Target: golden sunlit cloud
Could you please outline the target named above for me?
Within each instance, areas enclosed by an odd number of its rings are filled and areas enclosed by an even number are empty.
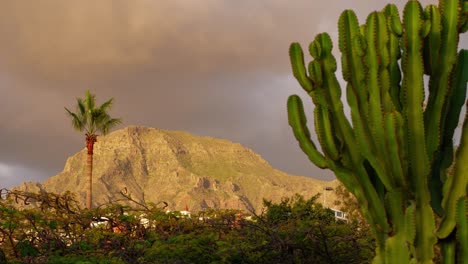
[[[238,63],[235,58],[247,53],[255,57],[256,53],[263,53],[258,48],[259,42],[257,38],[273,33],[274,25],[270,11],[261,9],[262,5],[258,5],[250,12],[229,16],[230,12],[240,12],[241,8],[219,1],[178,1],[153,1],[149,0],[127,1],[104,0],[100,1],[45,1],[14,1],[3,3],[0,9],[0,32],[8,42],[0,52],[11,66],[30,68],[50,76],[65,70],[76,71],[82,70],[120,66],[133,66],[152,64],[164,64],[168,67],[184,64],[183,60],[194,63],[196,67],[191,70],[212,68],[224,61],[231,60],[234,65]],[[239,21],[239,15],[246,19]],[[219,24],[222,17],[224,22]]]

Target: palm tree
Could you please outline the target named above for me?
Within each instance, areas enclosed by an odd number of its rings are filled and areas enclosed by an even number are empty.
[[[83,99],[77,97],[77,104],[75,113],[66,108],[65,109],[71,118],[74,129],[81,132],[85,131],[87,151],[87,176],[86,187],[87,191],[86,200],[86,207],[91,210],[92,204],[92,180],[93,158],[93,150],[94,144],[97,140],[98,132],[102,133],[105,136],[111,128],[121,123],[121,118],[111,118],[107,111],[112,107],[113,97],[98,107],[95,107],[95,95],[92,94],[87,90]]]

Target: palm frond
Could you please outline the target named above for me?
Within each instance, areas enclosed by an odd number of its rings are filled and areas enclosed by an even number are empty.
[[[83,115],[86,113],[85,103],[84,103],[83,99],[79,98],[77,98],[77,112],[78,110],[80,114]]]
[[[113,102],[113,98],[110,98],[109,100],[102,104],[99,108],[100,110],[105,112],[106,110],[110,110],[112,106]]]
[[[108,134],[109,130],[122,123],[122,119],[120,118],[111,118],[104,122],[103,124],[101,129],[100,129],[104,135]]]
[[[81,131],[85,130],[85,124],[81,118],[77,114],[70,111],[69,109],[65,108],[65,109],[71,118],[72,124],[72,125],[76,130]]]
[[[77,111],[78,115],[82,121],[83,124],[86,125],[88,121],[88,116],[86,112],[86,106],[84,100],[80,98],[77,98]]]
[[[98,110],[96,114],[96,123],[98,126],[98,130],[102,132],[105,136],[109,131],[109,130],[122,122],[123,121],[119,118],[111,118],[109,114],[107,112]]]
[[[85,98],[84,98],[86,106],[86,110],[88,110],[89,111],[94,109],[95,107],[95,95],[91,94],[87,89],[85,93]]]
[[[88,126],[90,133],[94,134],[96,130],[97,125],[95,124],[99,123],[98,118],[99,120],[99,111],[96,110],[98,109],[89,109],[87,110],[88,118]]]

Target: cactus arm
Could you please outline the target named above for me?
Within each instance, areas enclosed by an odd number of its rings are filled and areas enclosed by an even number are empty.
[[[342,54],[342,58],[343,78],[348,82],[347,89],[347,97],[351,110],[351,114],[356,142],[362,155],[368,160],[375,173],[367,174],[369,178],[377,177],[381,178],[380,180],[372,179],[374,188],[378,191],[378,183],[384,181],[387,187],[391,184],[386,176],[384,160],[377,155],[376,150],[375,137],[371,137],[369,127],[373,127],[362,120],[368,120],[369,114],[368,90],[365,82],[367,70],[363,63],[363,57],[368,48],[367,41],[361,34],[361,30],[365,31],[369,28],[364,27],[360,28],[355,13],[351,10],[345,10],[341,15],[339,19],[339,47]],[[376,108],[380,109],[379,102],[377,102]]]
[[[430,23],[431,26],[429,34],[426,37],[424,41],[424,59],[425,73],[429,75],[433,75],[437,66],[438,62],[441,43],[441,18],[439,10],[435,5],[429,5],[425,7],[424,13],[426,18]]]
[[[388,31],[387,22],[386,18],[383,12],[377,12],[375,16],[376,44],[378,59],[378,64],[379,68],[378,75],[382,105],[381,104],[382,117],[383,119],[383,113],[395,110],[395,107],[391,98],[389,91],[391,84],[389,68],[390,62],[390,53],[388,44],[390,39],[390,32]]]
[[[466,263],[468,260],[468,197],[463,197],[456,203],[456,217],[457,227],[456,232],[451,232],[449,236],[441,240],[440,244],[442,253],[443,264],[455,264],[457,263],[456,259],[458,258],[458,263]],[[457,240],[458,242],[458,253],[457,250]]]
[[[389,63],[389,56],[387,48],[388,36],[386,20],[383,13],[373,12],[368,16],[366,26],[366,37],[367,47],[365,60],[368,69],[367,74],[367,86],[369,93],[369,108],[368,113],[369,127],[376,146],[376,153],[380,163],[382,164],[381,168],[374,167],[380,179],[385,186],[387,190],[392,190],[395,186],[394,180],[390,171],[392,161],[385,152],[385,135],[383,125],[383,111],[386,109],[391,111],[393,107],[388,91],[390,83],[387,67]]]
[[[463,1],[461,5],[462,12],[462,16],[460,25],[460,29],[459,32],[462,33],[466,33],[464,32],[468,31],[468,1]]]
[[[313,85],[317,88],[315,89],[309,93],[315,105],[319,105],[328,108],[328,103],[329,99],[328,99],[323,87],[323,83],[321,67],[320,63],[318,61],[314,60],[309,63],[308,69],[310,78],[313,82],[316,85]]]
[[[314,89],[312,83],[306,74],[306,70],[304,64],[304,57],[302,49],[299,43],[292,43],[290,46],[289,53],[293,74],[305,91],[310,92]]]
[[[446,184],[444,187],[444,193],[445,195],[443,200],[444,216],[438,230],[438,235],[441,239],[447,237],[453,230],[456,224],[456,220],[457,202],[463,197],[468,196],[466,191],[468,183],[468,176],[467,178],[468,167],[468,114],[465,117],[460,144],[456,156],[456,161],[454,169],[454,175],[447,179]]]
[[[376,154],[375,147],[372,141],[372,138],[369,133],[368,127],[364,125],[363,119],[359,112],[355,110],[358,108],[357,103],[357,96],[354,91],[354,89],[349,88],[350,84],[348,84],[347,93],[347,100],[351,109],[351,115],[357,144],[363,156],[366,158],[377,173],[378,174],[384,172],[383,165],[381,160],[377,159]]]
[[[412,246],[414,241],[416,232],[415,221],[415,205],[413,202],[404,210],[404,214],[402,214],[402,209],[394,199],[396,198],[397,200],[402,198],[402,194],[394,193],[391,195],[387,195],[386,199],[393,219],[400,218],[393,227],[398,229],[393,231],[395,235],[388,238],[385,244],[385,263],[416,263],[415,259],[410,257],[414,254],[415,248]]]
[[[440,241],[440,245],[442,257],[442,264],[456,264],[456,240],[454,239],[455,235],[452,235],[447,238],[443,240]]]
[[[468,78],[468,50],[461,50],[458,56],[456,65],[453,73],[451,82],[452,86],[452,90],[448,98],[447,108],[447,114],[444,123],[445,126],[439,153],[437,153],[436,158],[433,165],[431,181],[431,191],[433,208],[437,211],[439,215],[442,215],[442,196],[447,197],[448,186],[451,186],[452,179],[450,177],[447,181],[447,171],[453,160],[453,138],[454,132],[458,124],[461,109],[465,101]],[[444,188],[440,189],[443,183]]]
[[[348,82],[347,92],[348,94],[352,93],[355,99],[351,111],[354,117],[353,124],[356,122],[360,122],[359,129],[361,129],[362,133],[358,139],[358,142],[365,151],[371,152],[374,147],[372,143],[368,140],[370,137],[368,129],[362,122],[367,117],[368,111],[367,103],[368,94],[365,82],[366,74],[363,59],[364,51],[366,48],[365,40],[360,34],[360,30],[355,13],[351,10],[345,10],[341,15],[339,19],[339,48],[342,53],[342,71],[344,80]]]
[[[467,92],[468,74],[468,50],[460,50],[458,56],[452,81],[453,89],[454,89],[449,98],[449,106],[448,112],[446,118],[444,133],[444,142],[450,142],[453,137],[454,131],[457,127],[460,115],[461,109],[465,101],[466,96]]]
[[[441,43],[441,33],[442,27],[441,22],[441,18],[439,10],[436,5],[428,5],[424,10],[424,16],[426,20],[426,23],[430,23],[431,27],[427,35],[424,40],[424,48],[423,52],[424,64],[424,73],[428,75],[436,77],[440,67],[438,63]],[[439,168],[441,167],[441,159],[446,157],[437,152],[433,158],[434,163],[431,172],[429,183],[429,188],[431,191],[431,205],[434,211],[439,215],[441,215],[443,210],[441,205],[442,201],[442,194],[441,187],[443,182],[440,176],[441,172]],[[430,79],[429,92],[431,94],[436,92],[435,90],[434,79]],[[427,122],[428,114],[425,117],[425,122]],[[431,149],[427,151],[431,153]],[[428,146],[431,143],[427,142]],[[431,144],[434,146],[438,144]],[[429,157],[432,158],[431,154]]]
[[[429,67],[428,72],[431,76],[429,87],[430,92],[427,106],[425,114],[426,136],[427,149],[429,158],[434,161],[429,184],[431,191],[431,203],[434,209],[439,215],[442,214],[441,201],[442,203],[442,191],[440,187],[443,186],[443,182],[445,169],[450,160],[450,156],[441,156],[447,151],[451,151],[444,141],[444,135],[451,134],[451,131],[445,131],[446,125],[447,115],[450,110],[450,97],[454,92],[450,83],[453,73],[453,66],[457,56],[458,36],[458,25],[460,17],[459,0],[442,0],[440,3],[440,14],[435,6],[428,6],[426,9],[426,16],[431,22],[431,29],[425,41],[427,45],[425,49],[426,63]]]
[[[337,67],[336,60],[333,55],[332,52],[333,45],[330,36],[324,33],[317,35],[317,36],[314,42],[313,41],[314,46],[320,47],[321,51],[319,56],[316,56],[316,60],[320,63],[321,67],[321,71],[323,76],[323,84],[326,94],[328,98],[329,107],[334,113],[337,117],[341,118],[345,118],[343,127],[348,127],[342,132],[349,134],[347,137],[352,137],[352,131],[351,127],[349,123],[346,119],[344,115],[343,109],[343,105],[341,101],[341,89],[337,80],[335,74]]]
[[[365,39],[361,36],[357,18],[355,14],[352,10],[345,10],[341,15],[339,19],[339,48],[342,54],[342,68],[343,78],[348,82],[346,90],[347,92],[347,99],[351,109],[351,115],[355,134],[356,142],[363,156],[371,162],[372,166],[378,168],[375,150],[375,146],[371,139],[369,128],[363,121],[367,119],[368,113],[367,101],[368,95],[367,89],[365,83],[366,74],[362,56],[363,57],[366,44]]]
[[[468,50],[461,50],[458,57],[451,83],[452,85],[452,91],[448,99],[447,107],[448,106],[443,138],[440,150],[437,154],[433,164],[431,181],[430,184],[432,197],[431,202],[434,209],[439,215],[443,215],[443,197],[448,197],[452,183],[453,177],[447,177],[448,170],[453,161],[454,148],[453,147],[453,138],[454,132],[459,122],[460,113],[466,97],[468,77]]]
[[[326,155],[328,157],[333,160],[339,160],[339,150],[336,143],[332,126],[332,122],[331,120],[332,116],[329,114],[329,110],[319,105],[317,105],[314,110],[315,118],[314,117],[317,136],[322,147],[323,151]]]
[[[379,197],[368,176],[363,164],[363,158],[358,149],[355,140],[355,136],[350,124],[343,112],[343,105],[341,101],[341,89],[335,76],[336,66],[336,62],[331,52],[332,48],[332,44],[330,36],[325,33],[317,35],[313,45],[320,47],[321,54],[315,58],[320,62],[322,67],[323,81],[324,88],[327,93],[329,100],[329,106],[332,114],[335,120],[334,126],[336,127],[338,134],[342,134],[345,151],[348,151],[351,159],[351,166],[356,172],[355,174],[358,178],[357,182],[361,184],[365,196],[369,205],[369,210],[376,224],[382,230],[388,230],[388,224],[386,221],[386,214],[383,202]]]
[[[304,111],[302,103],[300,97],[296,95],[291,95],[288,99],[287,105],[289,125],[292,127],[294,135],[298,141],[300,146],[303,151],[314,164],[320,168],[327,168],[327,162],[325,158],[317,149],[315,145],[312,141],[310,137],[310,133],[307,127],[307,120]]]
[[[434,230],[435,226],[434,216],[430,204],[430,196],[428,187],[429,163],[427,156],[422,106],[424,98],[423,77],[422,47],[421,34],[422,23],[421,18],[422,9],[418,1],[409,1],[404,8],[403,16],[405,31],[403,35],[404,48],[402,67],[404,69],[403,88],[405,103],[404,111],[407,124],[407,138],[409,146],[408,151],[410,163],[410,175],[412,186],[414,190],[417,207],[415,217],[417,230],[415,243],[417,261],[424,263],[430,263],[434,255],[433,247],[436,242],[436,238],[432,231],[426,230]]]
[[[317,86],[322,87],[323,85],[322,73],[320,64],[319,62],[314,60],[309,63],[309,65],[308,69],[310,78]]]
[[[360,30],[357,18],[355,14],[352,10],[345,10],[340,16],[338,24],[339,26],[339,48],[342,54],[341,61],[342,59],[342,72],[344,80],[351,84],[350,88],[352,89],[357,96],[357,108],[350,110],[359,112],[363,115],[367,115],[367,96],[368,98],[367,90],[365,86],[365,74],[364,65],[362,59],[366,47],[365,40],[360,34]]]
[[[377,27],[377,12],[373,12],[368,17],[366,25],[367,54],[365,58],[366,65],[368,69],[367,76],[367,86],[369,93],[369,106],[368,114],[370,130],[377,146],[383,145],[383,134],[382,127],[383,121],[381,104],[382,106],[379,82],[379,67],[378,63],[379,58],[377,53],[378,45],[376,37]]]
[[[399,23],[401,28],[401,24],[397,8],[394,4],[390,4],[385,7],[383,11],[387,19],[387,25],[388,31],[392,33],[389,36],[388,44],[389,58],[389,63],[388,68],[389,72],[390,84],[389,92],[395,108],[399,111],[401,111],[400,94],[400,89],[401,73],[399,67],[398,61],[401,55],[399,40],[399,35],[392,31],[392,23]]]
[[[412,181],[412,186],[419,195],[427,199],[428,190],[424,188],[427,182],[428,168],[429,163],[426,155],[424,138],[424,127],[421,107],[424,97],[422,73],[422,56],[421,52],[420,29],[421,25],[420,16],[420,4],[414,1],[409,1],[404,10],[404,22],[405,26],[404,41],[404,51],[402,64],[405,71],[403,82],[403,88],[405,103],[404,113],[407,125],[407,138],[409,146],[410,170]]]
[[[317,36],[311,46],[320,47],[320,56],[316,56],[316,60],[320,65],[323,78],[323,88],[324,96],[327,100],[327,108],[329,109],[334,120],[334,126],[339,134],[343,136],[344,143],[347,151],[349,151],[352,159],[357,160],[362,160],[362,159],[357,148],[356,149],[354,134],[350,125],[344,114],[343,105],[340,99],[341,95],[341,89],[335,76],[336,66],[336,62],[331,52],[332,48],[332,44],[331,39],[328,34],[322,33]]]
[[[416,192],[423,190],[420,195],[428,194],[428,190],[424,190],[427,181],[429,161],[427,157],[424,139],[424,128],[422,106],[424,98],[422,61],[420,33],[421,23],[421,12],[419,3],[415,1],[409,1],[404,10],[404,18],[405,32],[403,36],[405,45],[402,63],[404,69],[403,88],[405,103],[405,107],[404,112],[407,125],[408,142],[409,146],[410,170],[413,180],[413,184]]]
[[[405,209],[405,227],[404,231],[407,237],[407,241],[411,243],[409,244],[412,245],[412,242],[415,240],[416,236],[416,221],[415,216],[416,206],[414,202],[411,202],[409,206]],[[412,251],[415,248],[411,248]]]
[[[406,237],[404,233],[400,232],[395,235],[387,239],[385,245],[385,252],[386,250],[385,259],[385,263],[411,263],[409,262],[410,256],[410,252],[406,244]]]
[[[457,232],[457,236],[459,243],[459,252],[458,257],[461,263],[466,263],[468,260],[468,197],[463,198],[458,202],[457,215],[457,227],[458,225]]]
[[[310,93],[311,96],[316,107],[314,111],[315,119],[315,127],[318,138],[323,150],[327,157],[333,160],[338,160],[340,156],[338,144],[341,146],[340,136],[336,132],[333,127],[333,117],[329,109],[330,108],[329,103],[330,100],[323,87],[322,71],[320,63],[316,60],[310,62],[308,68],[310,79],[315,83],[316,89]],[[312,51],[311,53],[318,52],[316,51]],[[313,55],[318,56],[318,53]]]
[[[432,70],[435,74],[433,75],[429,84],[429,95],[427,107],[425,113],[425,122],[427,134],[426,137],[428,155],[431,160],[434,154],[438,149],[442,139],[441,134],[443,134],[444,121],[446,116],[447,106],[446,108],[447,97],[450,92],[450,77],[452,70],[452,66],[456,61],[458,41],[458,22],[460,18],[460,12],[459,8],[460,0],[441,0],[440,3],[442,29],[441,34],[440,54],[438,59],[437,68]]]
[[[371,181],[372,187],[377,193],[380,198],[384,193],[383,187],[380,178],[375,174],[383,171],[383,166],[382,161],[376,158],[375,152],[372,148],[371,137],[368,133],[367,127],[363,123],[361,117],[357,111],[351,111],[351,117],[353,121],[355,135],[357,140],[357,144],[359,145],[359,149],[362,154],[367,160],[369,164],[368,169],[371,169],[371,171],[366,171],[366,177]],[[347,92],[347,99],[349,104],[352,109],[357,109],[357,97],[353,90],[348,87]]]
[[[468,50],[461,50],[459,53],[455,70],[452,82],[453,91],[449,98],[448,108],[445,124],[444,134],[441,148],[441,152],[443,157],[441,178],[442,182],[445,182],[446,174],[446,169],[452,164],[453,158],[453,138],[454,132],[458,124],[461,110],[466,98],[468,78]]]
[[[398,187],[402,187],[406,191],[408,187],[407,184],[407,180],[403,163],[403,160],[407,159],[406,149],[403,147],[405,142],[404,133],[404,122],[402,117],[400,113],[396,111],[385,114],[385,121],[384,125],[385,129],[385,133],[387,137],[386,144],[387,151],[389,159],[392,160],[392,174],[394,177],[395,183]]]
[[[381,181],[383,181],[388,188],[390,184],[385,175],[389,175],[385,171],[385,165],[384,160],[378,158],[376,151],[375,137],[370,135],[369,127],[375,127],[372,125],[365,125],[362,120],[366,120],[369,116],[370,111],[368,107],[368,92],[365,81],[366,79],[366,68],[363,63],[363,56],[367,50],[372,48],[367,46],[368,41],[361,35],[357,19],[355,13],[351,10],[345,10],[341,15],[339,21],[339,47],[342,54],[342,58],[343,78],[348,81],[347,92],[348,103],[351,105],[351,113],[355,135],[361,153],[370,163],[375,170],[378,177],[382,177]],[[374,104],[374,108],[381,112],[380,102],[371,101],[370,104]],[[380,128],[382,122],[378,121],[374,123],[380,123]],[[362,29],[369,30],[368,27]],[[376,55],[373,59],[377,60]]]
[[[392,231],[395,235],[399,233],[404,234],[405,228],[404,203],[404,199],[405,195],[403,194],[403,190],[394,190],[389,192],[385,196],[385,203],[387,207],[389,212],[388,214],[392,222],[392,227],[393,227]]]
[[[386,230],[388,226],[385,219],[386,219],[384,207],[370,181],[365,175],[367,174],[361,164],[362,160],[354,141],[354,136],[350,125],[343,112],[343,106],[340,100],[340,88],[337,80],[333,73],[336,71],[336,62],[331,53],[332,46],[330,37],[326,34],[322,34],[317,36],[316,40],[310,45],[311,55],[317,59],[320,64],[323,77],[323,85],[326,90],[321,95],[327,99],[320,103],[326,102],[336,120],[337,134],[342,134],[345,147],[350,153],[353,164],[357,164],[358,170],[357,174],[350,174],[342,173],[334,163],[327,164],[327,160],[316,148],[310,138],[309,130],[305,126],[306,122],[305,115],[303,111],[302,102],[298,96],[293,95],[288,100],[288,113],[289,121],[294,133],[300,144],[301,148],[308,156],[313,163],[322,168],[326,168],[330,165],[335,165],[332,169],[341,181],[351,183],[349,177],[361,177],[364,184],[354,188],[353,193],[360,201],[368,215],[372,214],[369,218],[373,222],[374,220],[381,230]],[[307,90],[310,78],[305,75],[305,68],[303,68],[303,54],[298,43],[293,43],[290,48],[290,56],[294,74],[297,80],[306,84],[300,84],[312,96],[317,95],[315,89]],[[354,184],[360,184],[354,180]],[[352,187],[348,183],[347,188]]]
[[[403,232],[401,232],[387,239],[385,245],[385,263],[409,263],[410,256],[410,252],[406,244],[406,238]]]

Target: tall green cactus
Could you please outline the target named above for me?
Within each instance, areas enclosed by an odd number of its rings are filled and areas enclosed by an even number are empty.
[[[362,212],[371,226],[377,243],[375,263],[433,263],[437,246],[442,251],[443,263],[468,263],[468,114],[465,113],[460,142],[454,157],[454,135],[466,97],[468,76],[468,50],[458,50],[459,34],[466,32],[468,28],[468,0],[440,0],[439,6],[429,5],[423,8],[419,2],[409,0],[403,10],[402,21],[395,5],[390,4],[381,11],[370,13],[364,25],[360,25],[353,10],[344,10],[339,19],[339,46],[343,79],[347,82],[346,97],[351,110],[351,121],[345,116],[341,99],[342,90],[335,75],[337,64],[332,52],[332,41],[327,33],[318,34],[308,48],[313,60],[306,66],[302,49],[298,43],[292,43],[289,52],[294,76],[312,99],[315,106],[314,115],[315,130],[321,147],[321,152],[312,141],[301,99],[296,95],[290,96],[287,103],[289,123],[300,146],[314,164],[321,168],[331,169],[350,192],[354,194],[362,206]],[[430,76],[426,90],[424,75]]]

